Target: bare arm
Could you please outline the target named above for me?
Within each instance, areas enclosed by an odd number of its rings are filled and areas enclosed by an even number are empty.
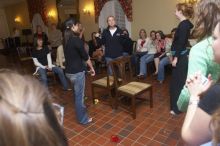
[[[206,113],[196,105],[189,105],[182,129],[181,136],[182,134],[182,138],[187,145],[191,146],[195,146],[203,144],[211,140],[211,134],[209,126],[211,118],[211,116]]]
[[[195,75],[188,78],[186,82],[187,87],[191,95],[190,100],[185,119],[183,124],[182,131],[182,137],[185,142],[189,145],[195,146],[200,145],[211,140],[211,134],[209,126],[210,124],[211,116],[204,111],[200,108],[198,106],[198,102],[199,104],[201,94],[207,91],[211,85],[212,83],[211,77],[209,74],[207,83],[205,85],[202,81],[202,77],[201,73],[196,73]]]
[[[95,70],[94,69],[91,61],[90,58],[86,61],[86,62],[90,69],[90,72],[91,76],[95,76]]]

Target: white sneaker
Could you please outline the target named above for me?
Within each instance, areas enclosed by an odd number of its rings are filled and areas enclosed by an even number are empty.
[[[170,114],[171,114],[175,116],[176,115],[178,115],[172,110],[171,109]]]

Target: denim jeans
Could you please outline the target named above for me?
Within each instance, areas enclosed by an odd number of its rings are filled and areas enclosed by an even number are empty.
[[[58,75],[58,76],[60,80],[64,90],[67,90],[68,88],[68,84],[63,71],[61,68],[57,67],[52,67],[52,72]],[[40,76],[41,82],[47,87],[48,87],[47,74],[47,69],[40,68],[39,67],[38,72]]]
[[[138,52],[134,53],[131,57],[131,63],[133,67],[134,65],[135,69],[135,73],[136,75],[139,74],[140,70],[140,61],[141,57],[147,54],[147,52]]]
[[[85,72],[83,72],[85,71],[74,74],[70,74],[66,73],[67,78],[70,80],[73,87],[74,94],[75,100],[75,107],[76,117],[79,123],[83,124],[87,124],[89,119],[87,112],[86,106],[84,104],[84,99],[85,83]]]
[[[145,76],[147,76],[147,68],[146,64],[154,60],[154,54],[147,54],[143,56],[142,56],[140,60],[140,73],[138,74],[141,74]]]
[[[163,81],[165,77],[165,73],[164,69],[165,71],[165,66],[169,64],[171,64],[169,57],[165,56],[167,57],[162,58],[160,61],[158,69],[158,73],[157,80],[159,81]]]

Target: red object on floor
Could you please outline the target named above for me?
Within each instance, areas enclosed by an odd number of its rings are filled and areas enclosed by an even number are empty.
[[[111,137],[111,141],[117,143],[121,142],[120,141],[119,137],[115,135],[112,135]]]

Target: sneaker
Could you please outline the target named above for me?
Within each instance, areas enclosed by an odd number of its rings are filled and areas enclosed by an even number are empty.
[[[138,74],[140,75],[137,75],[138,80],[139,79],[143,79],[145,76],[142,74]]]
[[[88,123],[87,124],[91,123],[93,120],[93,118],[89,118]]]
[[[172,110],[171,109],[170,114],[176,116],[174,115],[178,115]]]
[[[70,88],[66,89],[62,89],[65,91],[72,91],[72,89]]]

